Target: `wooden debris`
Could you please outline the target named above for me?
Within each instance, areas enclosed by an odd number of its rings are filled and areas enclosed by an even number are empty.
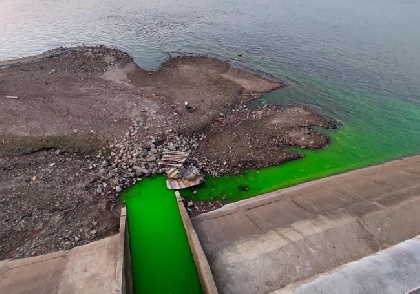
[[[160,165],[163,165],[175,167],[181,167],[186,160],[189,155],[189,152],[177,151],[170,151],[163,153],[161,160],[159,162]]]
[[[204,175],[200,173],[200,172],[195,166],[191,166],[187,168],[183,167],[179,168],[173,168],[168,171],[168,175],[167,184],[168,189],[178,190],[198,185],[204,182]]]
[[[18,99],[19,97],[20,96],[6,95],[5,98],[12,99]]]

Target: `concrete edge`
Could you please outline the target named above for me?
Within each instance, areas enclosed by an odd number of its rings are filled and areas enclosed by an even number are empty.
[[[207,258],[203,250],[195,230],[192,224],[189,216],[185,208],[179,192],[176,190],[175,195],[177,200],[178,206],[185,230],[187,234],[188,241],[191,249],[198,273],[202,287],[205,294],[219,294],[215,283],[213,277]]]
[[[120,219],[119,247],[118,250],[116,270],[116,294],[134,294],[133,285],[131,265],[131,256],[129,242],[129,237],[126,212],[126,207],[121,208]]]
[[[273,202],[279,201],[278,197],[289,192],[290,192],[302,189],[314,184],[320,183],[327,182],[332,179],[340,178],[352,174],[359,172],[362,170],[369,170],[379,166],[386,166],[394,163],[399,161],[403,161],[415,159],[419,159],[420,155],[415,155],[407,157],[401,158],[393,160],[348,171],[309,181],[276,190],[271,192],[265,193],[249,198],[230,203],[222,207],[212,211],[201,214],[192,219],[196,222],[200,222],[206,220],[215,218],[227,215],[234,213],[238,209],[246,209],[256,204],[260,205],[264,205]]]
[[[377,256],[382,253],[388,252],[394,248],[402,245],[400,244],[406,243],[409,241],[420,241],[420,234],[410,239],[405,240],[393,245],[378,251],[366,256],[360,258],[353,261],[348,262],[330,270],[317,274],[309,278],[290,284],[284,287],[285,288],[278,289],[268,293],[269,294],[276,294],[287,293],[295,290],[304,285],[315,281],[321,277],[331,275],[338,272],[342,270],[348,266],[357,262],[363,260]],[[414,289],[404,293],[405,294],[410,294]]]

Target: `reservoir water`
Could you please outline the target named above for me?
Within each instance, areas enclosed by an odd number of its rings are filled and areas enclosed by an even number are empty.
[[[313,105],[339,122],[339,129],[327,131],[333,143],[322,151],[303,151],[306,158],[279,166],[248,172],[243,175],[218,178],[207,177],[205,185],[198,189],[197,195],[188,190],[182,194],[200,200],[221,199],[233,201],[323,176],[420,153],[420,2],[416,0],[253,0],[166,0],[156,1],[122,0],[118,1],[104,0],[0,0],[0,60],[31,55],[61,46],[103,44],[119,48],[131,54],[140,66],[150,69],[155,68],[172,53],[210,54],[228,60],[235,65],[263,72],[287,83],[288,87],[266,95],[260,100],[254,102],[253,107],[267,103]],[[136,286],[146,282],[141,288],[146,293],[157,290],[148,287],[152,284],[160,287],[161,294],[171,290],[161,285],[161,279],[184,270],[190,278],[192,293],[198,293],[196,272],[177,211],[176,203],[164,186],[162,176],[139,184],[129,191],[127,198],[129,225],[138,224],[130,228],[133,252],[133,272]],[[248,192],[237,189],[240,185],[249,185]],[[173,252],[178,252],[179,258],[170,259]],[[164,267],[165,261],[173,263],[172,267]],[[178,293],[187,293],[181,284]],[[159,228],[160,233],[149,230],[153,227]]]

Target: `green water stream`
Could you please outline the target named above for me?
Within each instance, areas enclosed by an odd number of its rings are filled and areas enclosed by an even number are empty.
[[[127,209],[131,250],[133,279],[135,293],[148,294],[168,293],[179,294],[202,294],[201,286],[180,215],[174,192],[166,189],[165,177],[159,175],[158,177],[146,179],[130,188],[122,197],[122,201],[127,202]]]

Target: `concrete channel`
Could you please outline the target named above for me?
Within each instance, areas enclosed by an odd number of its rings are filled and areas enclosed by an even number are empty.
[[[31,293],[58,293],[62,294],[79,293],[102,294],[133,294],[133,280],[131,266],[130,239],[129,235],[126,209],[125,207],[121,209],[120,220],[120,234],[65,251],[61,251],[40,256],[16,260],[6,260],[0,261],[0,293],[26,294]],[[208,262],[187,212],[178,193],[176,195],[179,211],[183,222],[204,294],[218,294]]]

